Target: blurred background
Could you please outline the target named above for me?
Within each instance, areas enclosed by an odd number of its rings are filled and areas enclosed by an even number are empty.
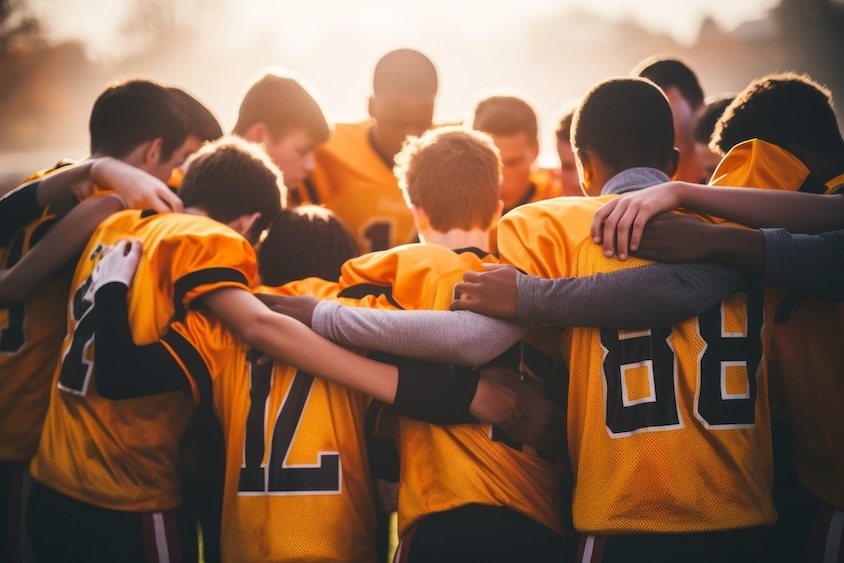
[[[332,120],[365,119],[374,65],[383,54],[398,47],[416,48],[429,56],[439,68],[440,85],[435,116],[437,122],[462,120],[481,91],[501,87],[521,89],[535,104],[541,122],[542,164],[556,165],[553,133],[558,110],[604,77],[628,74],[635,64],[647,56],[662,53],[681,57],[695,70],[707,96],[739,91],[755,78],[771,72],[798,71],[829,87],[839,104],[844,97],[844,0],[313,0],[294,2],[287,0],[0,0],[0,192],[15,185],[30,172],[50,166],[61,157],[78,158],[87,155],[87,118],[95,97],[113,80],[133,76],[150,77],[188,89],[209,106],[227,132],[232,126],[243,87],[269,64],[290,69],[305,77],[321,95],[327,114]]]

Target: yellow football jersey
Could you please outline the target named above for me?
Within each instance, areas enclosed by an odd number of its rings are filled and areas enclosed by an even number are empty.
[[[262,354],[237,340],[216,318],[198,313],[189,313],[184,322],[172,326],[202,356],[212,382],[214,406],[225,433],[227,455],[221,545],[223,561],[353,561],[366,563],[375,561],[375,513],[371,481],[369,475],[363,422],[367,401],[360,394],[277,362],[259,365],[257,361]],[[297,291],[260,288],[261,291],[297,295]]]
[[[0,460],[25,462],[35,455],[49,398],[49,390],[65,331],[65,313],[71,276],[69,272],[61,272],[41,286],[23,303],[0,310],[0,422]],[[10,268],[29,252],[38,240],[56,220],[49,212],[17,232],[7,245],[0,249],[0,266]]]
[[[561,534],[559,498],[561,467],[530,447],[510,442],[501,430],[487,424],[436,426],[398,416],[398,444],[400,459],[398,514],[399,535],[426,515],[470,504],[506,506],[523,514]],[[453,287],[467,270],[483,271],[483,263],[497,262],[493,256],[474,250],[454,251],[436,244],[410,244],[353,259],[343,266],[340,281],[341,295],[356,295],[371,292],[388,296],[388,306],[406,309],[447,309],[454,296]]]
[[[774,346],[780,368],[793,434],[795,462],[800,478],[812,492],[832,506],[844,509],[844,350],[840,344],[844,338],[844,305],[789,293],[784,298],[774,330]],[[811,177],[809,171],[801,161],[780,147],[755,139],[737,146],[726,155],[715,176],[716,185],[807,191],[815,193],[831,193],[844,183],[844,176],[835,177],[824,185]]]
[[[770,493],[773,475],[765,357],[773,308],[764,301],[761,287],[755,286],[735,294],[706,313],[670,327],[625,331],[595,328],[570,328],[563,333],[560,343],[570,371],[568,403],[568,445],[574,473],[573,518],[577,531],[595,534],[689,532],[732,529],[772,523],[777,517]],[[532,274],[548,278],[579,277],[643,265],[648,262],[634,257],[623,262],[605,257],[600,246],[591,242],[590,225],[594,211],[615,195],[592,198],[559,198],[521,206],[505,216],[499,224],[499,247],[502,260]]]
[[[372,147],[369,138],[371,127],[369,122],[355,123],[339,123],[335,125],[329,141],[319,147],[315,153],[316,167],[311,175],[307,186],[300,186],[296,191],[296,199],[303,203],[323,204],[339,217],[355,236],[362,252],[381,250],[412,241],[415,235],[413,218],[408,208],[391,167],[385,163]]]
[[[65,334],[67,301],[72,275],[70,271],[61,271],[43,284],[22,303],[0,310],[0,407],[0,460],[25,462],[32,458],[37,449],[50,392],[50,385]],[[23,258],[59,219],[49,205],[38,218],[19,230],[7,244],[0,249],[0,268],[10,268]],[[68,161],[61,161],[54,167],[31,174],[26,181],[40,179],[72,163]],[[96,187],[91,197],[108,193]]]
[[[179,438],[191,414],[193,402],[199,400],[199,389],[194,387],[194,398],[177,392],[112,402],[98,395],[94,382],[92,304],[85,296],[100,247],[128,238],[140,239],[144,250],[128,297],[133,339],[141,344],[157,341],[173,318],[181,319],[202,295],[220,288],[233,287],[249,289],[257,274],[254,251],[247,241],[227,226],[206,217],[178,213],[162,214],[129,210],[115,214],[101,223],[86,247],[74,274],[67,311],[67,332],[62,349],[62,359],[55,372],[49,406],[39,447],[30,467],[33,478],[66,495],[98,507],[126,511],[172,510],[181,503],[177,473]]]

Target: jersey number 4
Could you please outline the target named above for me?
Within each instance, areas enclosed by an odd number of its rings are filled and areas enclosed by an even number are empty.
[[[273,362],[258,365],[257,360],[261,354],[254,350],[249,354],[251,383],[250,401],[245,438],[244,462],[241,468],[238,490],[241,494],[329,494],[340,492],[340,456],[336,453],[319,453],[318,464],[311,466],[288,466],[286,459],[291,448],[314,381],[313,376],[300,372],[296,373],[273,426],[268,464],[264,467],[265,445],[266,410],[272,382]]]
[[[649,429],[667,429],[681,425],[677,401],[676,351],[672,348],[671,327],[664,327],[623,335],[616,330],[601,329],[601,340],[604,351],[603,367],[606,399],[605,410],[607,427],[612,435],[621,436]],[[709,428],[735,428],[750,427],[754,425],[757,391],[757,375],[763,352],[761,334],[764,314],[761,288],[757,286],[745,293],[746,315],[743,330],[730,331],[725,328],[724,313],[720,304],[697,317],[698,332],[704,346],[698,350],[685,350],[686,354],[695,356],[697,361],[697,386],[693,414]]]

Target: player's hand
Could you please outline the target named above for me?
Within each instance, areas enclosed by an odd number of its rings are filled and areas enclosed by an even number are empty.
[[[528,444],[540,450],[553,450],[561,447],[563,440],[563,431],[565,427],[562,410],[546,397],[543,387],[535,381],[525,378],[516,385],[514,389],[518,391],[522,399],[531,412],[530,418],[522,420],[514,427],[505,430],[509,438],[517,442]]]
[[[117,282],[129,287],[137,270],[142,252],[142,243],[138,240],[121,240],[115,244],[105,248],[101,251],[99,259],[91,275],[94,291],[108,283]]]
[[[467,271],[464,275],[463,282],[455,284],[455,294],[460,296],[450,304],[450,310],[468,310],[490,316],[506,319],[515,319],[517,315],[517,270],[510,265],[496,264],[485,264],[486,272]]]
[[[319,300],[310,295],[296,296],[284,296],[272,294],[255,294],[258,298],[273,311],[296,319],[307,326],[311,327],[313,312]]]
[[[127,208],[140,209],[153,209],[158,212],[183,211],[183,205],[181,199],[161,180],[138,168],[116,159],[105,157],[97,160],[93,165],[91,171],[91,177],[97,185],[113,189],[123,198]]]
[[[486,368],[481,371],[481,375],[476,392],[469,409],[470,414],[482,422],[501,427],[505,432],[512,431],[533,415],[527,407],[519,394],[513,387],[519,380],[519,375],[504,368]]]
[[[592,219],[591,232],[594,242],[602,245],[604,254],[609,257],[616,255],[620,260],[624,260],[629,256],[630,252],[639,248],[645,226],[655,215],[677,209],[681,204],[680,190],[683,183],[669,182],[664,184],[625,194],[607,203],[596,211]]]
[[[672,213],[666,213],[657,216],[648,223],[646,227],[638,249],[633,254],[638,257],[664,262],[695,262],[711,258],[711,244],[716,241],[717,237],[712,236],[712,229],[722,229],[692,216]]]

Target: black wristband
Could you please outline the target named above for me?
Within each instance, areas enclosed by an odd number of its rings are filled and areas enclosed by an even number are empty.
[[[396,365],[399,370],[398,385],[394,403],[395,410],[406,417],[434,424],[445,425],[477,423],[477,419],[470,414],[469,407],[475,395],[480,377],[479,373],[469,368],[452,367],[441,364],[386,355],[376,355],[373,359]]]

